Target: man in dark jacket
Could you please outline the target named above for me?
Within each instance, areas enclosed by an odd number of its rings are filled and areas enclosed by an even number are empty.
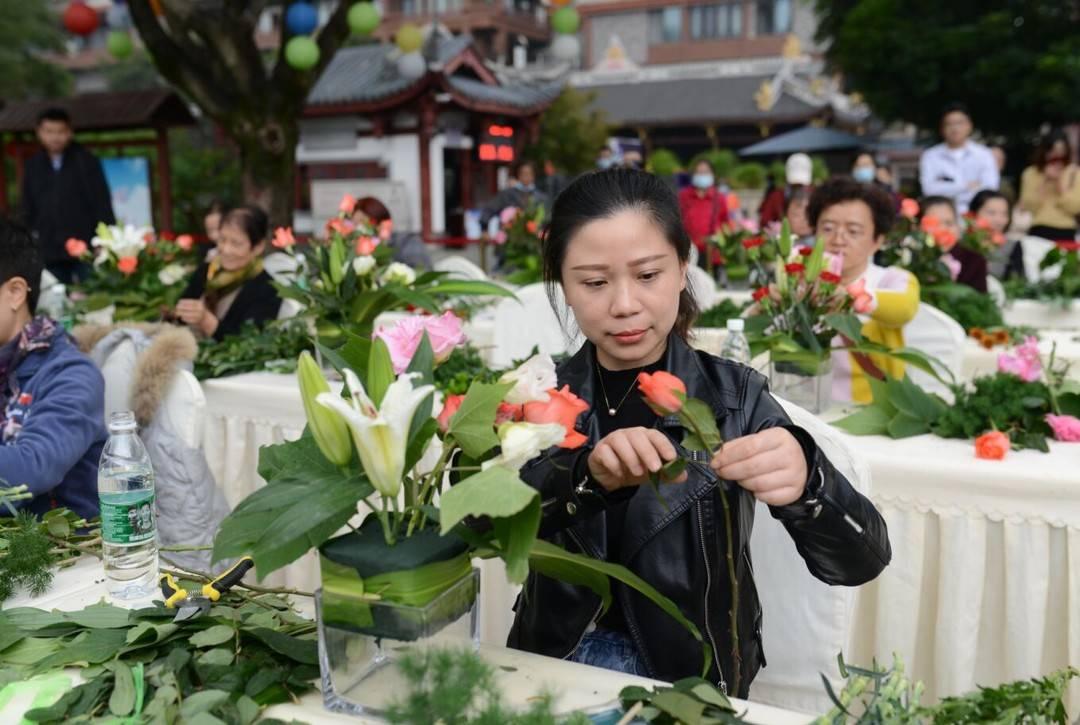
[[[45,267],[63,283],[69,284],[85,274],[85,265],[69,256],[64,246],[69,237],[90,241],[99,222],[115,223],[110,193],[100,161],[87,149],[74,141],[70,117],[63,109],[53,108],[44,111],[39,117],[36,132],[42,147],[26,164],[21,199],[25,220],[36,235]]]
[[[98,515],[97,479],[98,461],[107,436],[104,424],[104,379],[94,364],[78,350],[61,326],[46,316],[35,316],[42,267],[38,249],[28,229],[0,218],[0,494],[13,487],[26,486],[33,499],[16,501],[13,505],[40,514],[57,507],[65,507],[88,519]],[[0,506],[0,515],[11,515],[8,506]]]

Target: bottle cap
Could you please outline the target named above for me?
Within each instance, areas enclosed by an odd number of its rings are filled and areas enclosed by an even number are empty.
[[[726,325],[727,330],[734,332],[742,332],[744,329],[744,318],[733,318],[727,320]]]
[[[136,430],[137,425],[134,413],[131,411],[118,411],[112,413],[109,419],[108,426],[109,432],[124,432]]]

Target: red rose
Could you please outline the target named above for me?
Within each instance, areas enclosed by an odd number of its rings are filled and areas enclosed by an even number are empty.
[[[754,301],[759,301],[768,296],[769,294],[769,288],[766,286],[755,289],[752,295]]]
[[[805,265],[798,263],[790,263],[785,265],[785,270],[788,274],[793,275],[799,275],[805,272]]]
[[[642,372],[637,376],[638,386],[645,398],[645,402],[659,415],[668,415],[679,412],[685,402],[686,386],[678,377],[664,371],[658,371],[652,374]]]
[[[976,457],[988,460],[1000,460],[1004,459],[1007,453],[1011,448],[1011,442],[1007,435],[999,431],[992,431],[979,436],[975,441]]]
[[[755,237],[751,237],[743,240],[741,245],[748,250],[760,246],[764,243],[764,239],[760,235]]]
[[[552,423],[561,424],[566,431],[566,436],[558,445],[563,448],[572,449],[580,447],[587,441],[586,437],[574,429],[579,414],[590,409],[587,403],[570,391],[569,386],[565,384],[561,390],[548,390],[548,401],[534,401],[523,404],[523,417],[526,422],[539,424]]]
[[[1080,242],[1057,242],[1058,248],[1063,252],[1080,251]]]
[[[821,281],[828,284],[838,284],[841,280],[840,276],[832,272],[826,270],[826,271],[821,272],[820,277]]]
[[[798,249],[798,253],[803,257],[809,257],[813,252],[813,248],[808,246],[800,246]]]

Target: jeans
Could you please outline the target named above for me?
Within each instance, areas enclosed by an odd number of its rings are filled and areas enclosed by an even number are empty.
[[[575,662],[630,674],[647,677],[649,674],[632,640],[626,634],[606,629],[596,629],[585,634],[580,644],[570,659]]]

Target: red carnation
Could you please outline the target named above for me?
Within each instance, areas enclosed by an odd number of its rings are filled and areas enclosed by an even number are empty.
[[[821,281],[825,283],[832,284],[838,284],[841,280],[840,276],[832,272],[826,270],[826,271],[821,272],[820,277]]]
[[[798,249],[798,253],[803,257],[809,257],[813,252],[813,248],[808,246],[800,246]]]
[[[788,274],[793,275],[797,275],[801,274],[805,272],[805,265],[798,263],[790,263],[785,265],[785,270]]]
[[[769,288],[766,286],[756,288],[752,294],[753,299],[755,302],[761,300],[769,295]]]
[[[764,242],[763,237],[759,236],[751,237],[743,240],[742,243],[745,249],[750,249],[761,246]]]

